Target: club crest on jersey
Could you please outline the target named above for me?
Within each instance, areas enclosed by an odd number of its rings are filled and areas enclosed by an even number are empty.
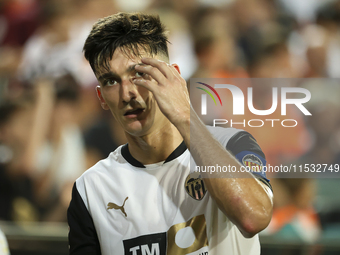
[[[205,187],[204,182],[201,178],[201,176],[200,174],[196,172],[197,173],[192,173],[187,176],[185,183],[185,188],[187,192],[190,196],[196,200],[202,200],[207,191]]]
[[[242,162],[244,166],[249,167],[252,172],[262,172],[263,164],[260,158],[253,154],[247,154],[242,158]]]

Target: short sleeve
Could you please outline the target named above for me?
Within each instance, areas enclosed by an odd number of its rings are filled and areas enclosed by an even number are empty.
[[[68,222],[69,226],[69,255],[101,255],[100,246],[97,234],[92,218],[87,209],[78,191],[75,183],[73,187],[72,194],[72,199],[69,206],[67,213]]]
[[[249,168],[254,175],[272,189],[268,178],[267,180],[266,174],[264,170],[264,166],[266,166],[266,161],[265,156],[260,147],[255,139],[252,135],[245,131],[242,131],[237,133],[231,137],[227,144],[226,149],[233,154],[242,165]]]

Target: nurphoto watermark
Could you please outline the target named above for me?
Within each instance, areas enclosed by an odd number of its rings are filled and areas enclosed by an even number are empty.
[[[338,98],[340,91],[340,79],[288,79],[242,78],[214,79],[192,78],[190,82],[190,99],[195,112],[208,127],[214,138],[218,140],[234,156],[238,159],[240,166],[222,166],[217,164],[209,166],[199,166],[193,165],[193,171],[212,174],[217,173],[249,172],[283,178],[303,178],[307,177],[324,178],[339,178],[340,140],[340,104]],[[262,150],[263,155],[246,148],[246,142],[242,140],[244,149],[248,151],[240,156],[242,148],[229,148],[234,135],[241,132],[248,132],[250,136]],[[325,146],[323,151],[334,157],[324,157],[316,152],[321,146]],[[201,139],[201,135],[191,132],[191,139]],[[250,147],[255,145],[250,143]]]

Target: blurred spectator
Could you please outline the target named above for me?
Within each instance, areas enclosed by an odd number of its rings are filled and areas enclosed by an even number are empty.
[[[25,45],[23,51],[22,60],[19,69],[19,75],[22,79],[29,80],[42,76],[46,76],[56,78],[60,77],[70,72],[80,84],[84,86],[88,86],[95,83],[95,78],[90,68],[81,53],[84,41],[90,28],[89,22],[79,21],[79,16],[75,15],[76,11],[73,7],[72,2],[63,5],[56,1],[48,1],[44,7],[44,20],[43,24],[32,36]],[[86,3],[91,1],[84,1]]]
[[[310,25],[305,28],[302,32],[307,46],[306,54],[307,60],[309,64],[309,69],[306,73],[305,77],[327,77],[327,34],[324,28],[314,25]]]
[[[265,231],[265,234],[275,235],[282,239],[295,240],[299,240],[304,242],[313,243],[320,237],[321,229],[320,221],[318,216],[313,208],[313,204],[315,197],[315,181],[311,179],[304,179],[299,178],[295,179],[278,179],[277,182],[281,184],[283,189],[281,191],[286,191],[286,201],[285,205],[275,208],[273,214],[272,220]]]
[[[339,63],[340,55],[340,33],[339,29],[340,15],[340,1],[336,0],[322,6],[318,12],[317,19],[317,24],[325,28],[327,37],[326,46],[326,61],[327,75],[332,78],[340,78],[340,61]]]
[[[85,153],[83,140],[78,121],[78,107],[80,92],[79,86],[71,75],[66,75],[56,80],[54,84],[54,92],[48,100],[55,102],[49,114],[50,120],[46,119],[46,124],[47,132],[45,137],[40,137],[41,141],[40,146],[36,148],[37,161],[35,165],[36,171],[35,175],[37,200],[48,220],[66,220],[65,212],[71,197],[70,197],[73,181],[85,171]]]
[[[33,110],[33,103],[28,99],[22,97],[20,101],[2,103],[0,107],[0,180],[0,201],[2,205],[0,211],[0,219],[5,220],[24,220],[28,221],[33,220],[39,220],[38,212],[34,203],[34,183],[24,163],[28,147],[31,137]]]
[[[109,112],[104,112],[98,117],[94,120],[92,125],[84,132],[84,139],[86,147],[86,164],[87,168],[91,167],[100,160],[106,158],[113,151],[119,146],[127,142],[124,131],[121,127],[115,120]]]
[[[339,106],[333,104],[329,102],[325,102],[322,106],[312,109],[313,116],[309,118],[308,123],[313,136],[313,144],[312,149],[307,152],[299,161],[304,163],[327,164],[331,164],[340,163],[340,127],[339,129],[340,121],[340,113]]]
[[[331,164],[340,163],[340,104],[338,98],[340,92],[340,88],[337,79],[308,79],[301,85],[309,90],[312,95],[318,95],[315,99],[310,101],[307,106],[312,115],[306,119],[312,138],[312,145],[309,151],[299,159],[300,162],[305,163],[320,163]]]
[[[193,21],[195,15],[197,10],[200,6],[199,1],[195,0],[189,0],[185,1],[177,0],[155,0],[150,4],[149,8],[152,9],[157,9],[170,10],[178,15],[180,15],[182,19],[184,18],[190,25],[194,26],[196,24]]]
[[[321,4],[332,1],[333,0],[326,0],[322,1],[314,0],[279,0],[281,7],[285,8],[288,12],[292,13],[298,21],[298,22],[302,24],[302,25],[307,23],[314,22],[316,18],[316,15],[317,11]]]
[[[195,70],[197,66],[197,60],[195,55],[192,34],[190,27],[186,19],[185,19],[180,15],[176,12],[168,8],[160,7],[161,8],[151,9],[150,13],[158,14],[169,32],[169,52],[171,56],[170,63],[177,63],[180,67],[181,74],[184,79],[189,79]]]
[[[227,17],[225,9],[202,9],[197,15],[194,29],[195,43],[195,49],[199,63],[198,69],[196,71],[193,75],[194,78],[246,78],[248,76],[244,69],[238,64],[237,54],[238,50],[236,46],[232,28],[230,21]]]
[[[37,28],[40,21],[40,8],[38,0],[28,0],[24,1],[16,0],[7,0],[0,3],[0,75],[4,74],[7,76],[14,76],[21,59],[22,47]]]
[[[3,166],[5,170],[1,172],[9,182],[5,185],[12,193],[8,197],[4,196],[6,203],[11,205],[9,211],[4,212],[5,217],[15,220],[43,219],[56,220],[66,220],[65,211],[69,203],[72,186],[75,179],[85,171],[85,153],[82,135],[78,123],[77,103],[79,102],[80,88],[71,75],[66,75],[53,82],[47,79],[36,81],[33,87],[36,102],[29,104],[26,108],[20,104],[6,103],[2,108],[1,141],[11,156]],[[26,200],[15,198],[25,196]],[[30,216],[22,215],[31,212]]]
[[[12,46],[10,47],[22,46],[33,33],[39,24],[41,11],[39,3],[37,0],[27,0],[23,1],[19,0],[14,0],[8,1],[8,0],[0,5],[0,46],[3,45]]]

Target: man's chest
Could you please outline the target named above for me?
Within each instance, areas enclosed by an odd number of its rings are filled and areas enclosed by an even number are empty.
[[[97,200],[89,197],[89,210],[93,218],[103,252],[116,250],[118,254],[129,254],[133,255],[146,254],[171,254],[171,250],[176,253],[180,249],[184,248],[188,251],[195,251],[199,250],[207,245],[206,221],[204,214],[207,207],[208,199],[203,181],[196,175],[190,174],[189,164],[175,164],[165,169],[150,169],[143,171],[132,169],[121,169],[122,173],[114,178],[107,178],[100,182],[106,185],[96,186]],[[162,253],[165,248],[166,253]],[[198,235],[200,239],[196,240]]]

